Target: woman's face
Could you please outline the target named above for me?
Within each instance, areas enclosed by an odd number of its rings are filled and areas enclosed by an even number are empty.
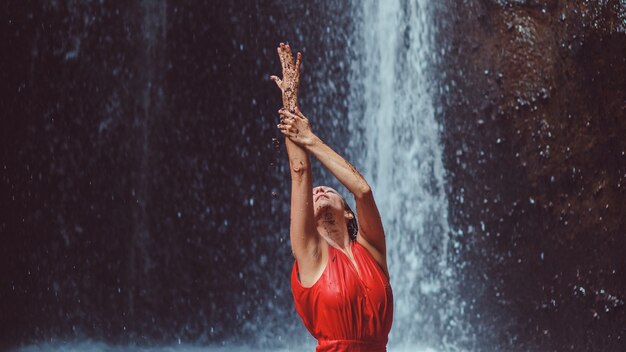
[[[344,210],[344,201],[337,191],[330,187],[324,186],[319,186],[314,188],[313,189],[313,198],[314,214],[316,217],[320,214],[322,210],[330,210],[336,213],[343,214]]]

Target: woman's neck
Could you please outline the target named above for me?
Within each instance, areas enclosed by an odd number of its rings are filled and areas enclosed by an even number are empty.
[[[318,222],[318,231],[327,242],[334,247],[341,249],[345,249],[349,247],[350,243],[350,240],[346,224],[342,219],[338,219],[330,210],[325,210]]]

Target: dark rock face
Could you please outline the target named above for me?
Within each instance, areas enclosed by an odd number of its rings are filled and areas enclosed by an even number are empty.
[[[599,2],[577,1],[450,1],[440,14],[444,19],[440,33],[445,74],[440,92],[449,182],[452,223],[464,247],[464,287],[470,308],[468,318],[475,328],[478,346],[496,346],[502,350],[528,349],[553,350],[615,350],[626,344],[626,315],[624,311],[626,296],[626,235],[626,4],[617,1]]]

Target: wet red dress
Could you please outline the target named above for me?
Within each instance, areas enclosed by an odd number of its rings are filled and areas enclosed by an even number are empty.
[[[388,278],[365,247],[354,240],[352,247],[352,253],[358,267],[360,275],[348,257],[342,252],[329,245],[328,262],[323,274],[311,288],[303,287],[298,278],[298,269],[297,262],[294,263],[291,278],[292,290],[296,309],[308,330],[318,341],[317,352],[327,352],[342,351],[359,352],[363,351],[372,352],[385,351],[392,323],[393,309],[393,300],[391,287]]]

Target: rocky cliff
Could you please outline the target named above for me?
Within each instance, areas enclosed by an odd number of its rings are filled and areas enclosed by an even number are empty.
[[[626,345],[626,315],[624,311],[626,296],[626,120],[626,4],[622,1],[446,1],[440,8],[440,52],[443,75],[439,92],[444,133],[452,221],[461,249],[468,318],[479,346],[498,346],[502,349],[613,350]]]

